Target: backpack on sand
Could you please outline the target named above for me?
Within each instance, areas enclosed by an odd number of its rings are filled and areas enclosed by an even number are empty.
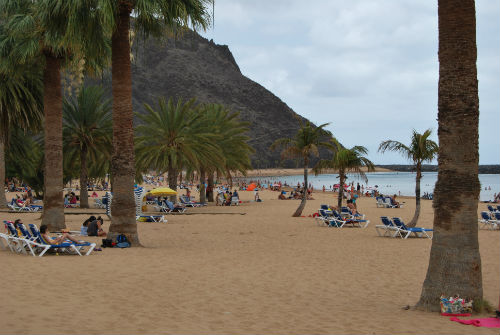
[[[117,236],[116,239],[117,240],[116,247],[121,248],[126,248],[130,247],[130,244],[126,236],[122,234],[121,234]]]

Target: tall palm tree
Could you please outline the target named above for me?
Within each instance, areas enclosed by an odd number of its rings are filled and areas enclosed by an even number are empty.
[[[15,177],[19,180],[21,180],[28,184],[35,193],[36,197],[40,198],[43,192],[44,182],[43,170],[44,160],[44,154],[43,137],[37,133],[38,129],[42,129],[40,124],[33,132],[15,126],[9,130],[9,144],[6,148],[5,156],[6,158],[6,175],[11,178]]]
[[[140,245],[135,218],[135,207],[133,190],[135,173],[132,97],[130,47],[130,18],[133,11],[134,15],[134,30],[139,31],[143,37],[150,35],[161,36],[165,33],[165,28],[191,25],[195,28],[207,28],[209,21],[209,15],[204,5],[212,2],[205,0],[99,0],[99,8],[102,13],[107,26],[111,26],[112,34],[112,83],[113,105],[113,147],[112,170],[113,183],[112,222],[109,229],[109,236],[113,237],[119,234],[125,234],[128,238],[132,245]]]
[[[308,178],[308,172],[311,156],[319,157],[319,147],[323,147],[333,149],[332,144],[323,140],[327,136],[331,136],[331,134],[323,128],[330,124],[326,123],[316,127],[308,121],[304,124],[299,118],[300,127],[294,138],[284,138],[278,139],[271,145],[270,149],[274,150],[279,147],[282,147],[281,155],[282,159],[287,158],[302,160],[304,172],[304,188],[301,202],[299,206],[292,216],[297,217],[301,215],[307,200]]]
[[[439,149],[438,156],[438,179],[435,187],[433,204],[434,210],[434,234],[431,247],[429,264],[420,299],[417,308],[433,311],[439,310],[439,295],[458,295],[479,301],[483,298],[481,260],[479,251],[477,213],[480,185],[478,177],[478,140],[479,106],[477,72],[476,62],[477,58],[475,4],[475,0],[462,0],[459,5],[454,0],[438,0],[439,53],[438,126]]]
[[[348,173],[354,174],[362,178],[366,183],[368,179],[365,173],[362,169],[366,167],[368,172],[371,172],[375,170],[374,164],[367,158],[364,156],[369,152],[364,146],[355,146],[351,148],[343,148],[337,140],[333,139],[332,142],[334,143],[335,147],[332,158],[328,160],[320,160],[312,170],[317,174],[318,174],[326,170],[337,170],[339,175],[339,185],[338,208],[342,207],[343,195],[343,189]]]
[[[42,121],[42,89],[40,71],[35,68],[25,69],[19,73],[13,72],[0,72],[0,180],[2,184],[5,180],[5,147],[9,145],[9,141],[11,130],[15,127],[20,128],[25,131],[31,129],[39,128]],[[0,192],[0,208],[7,208],[7,204],[5,196],[5,192]]]
[[[383,141],[380,145],[378,150],[383,153],[388,150],[398,152],[412,161],[415,167],[416,175],[416,184],[415,188],[416,200],[416,207],[414,215],[411,221],[407,224],[410,228],[416,226],[419,217],[421,205],[420,202],[420,183],[422,176],[422,164],[425,162],[431,162],[436,157],[438,150],[438,144],[428,138],[432,132],[430,128],[421,134],[414,130],[413,131],[410,145],[408,146],[398,141],[389,140]]]
[[[80,59],[86,55],[88,67],[100,64],[106,59],[106,49],[105,34],[101,20],[96,9],[96,2],[89,0],[40,0],[36,1],[26,0],[0,0],[0,12],[3,16],[0,20],[5,22],[4,28],[6,33],[0,41],[0,56],[12,67],[29,63],[43,64],[43,100],[45,137],[44,198],[44,209],[41,223],[48,225],[52,229],[65,229],[63,195],[62,114],[62,92],[60,71],[62,67]]]
[[[244,134],[249,130],[249,123],[240,121],[238,112],[233,113],[227,108],[220,104],[207,104],[201,107],[205,122],[208,131],[219,136],[217,144],[222,152],[224,159],[223,161],[213,161],[216,164],[208,165],[211,161],[205,161],[204,168],[208,173],[207,185],[213,190],[214,184],[214,174],[225,175],[228,180],[231,180],[231,172],[236,171],[244,173],[251,168],[250,156],[255,150],[247,143],[250,138]],[[213,203],[213,191],[208,194],[208,201]]]
[[[87,191],[89,159],[94,162],[104,154],[104,159],[109,160],[111,156],[112,140],[112,126],[111,103],[110,99],[105,99],[103,88],[96,86],[83,87],[76,98],[65,99],[63,103],[63,127],[64,149],[64,156],[67,156],[67,161],[73,163],[71,167],[76,167],[75,163],[79,162],[80,168],[80,208],[89,208]]]
[[[198,110],[194,105],[194,98],[184,103],[180,98],[175,104],[172,98],[167,102],[163,97],[158,101],[158,109],[154,109],[145,103],[146,114],[136,114],[142,122],[137,128],[138,137],[136,138],[137,164],[139,170],[144,171],[152,168],[161,174],[168,171],[168,179],[169,187],[175,190],[177,186],[177,180],[178,174],[184,164],[189,164],[193,166],[199,166],[201,162],[224,161],[222,153],[217,143],[219,136],[211,131],[206,125]]]

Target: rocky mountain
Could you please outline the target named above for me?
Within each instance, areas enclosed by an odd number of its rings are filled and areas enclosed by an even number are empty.
[[[156,104],[158,97],[171,97],[187,99],[196,97],[198,102],[220,103],[234,111],[239,111],[241,120],[250,122],[251,130],[248,135],[252,138],[250,143],[257,152],[252,158],[253,168],[277,167],[280,163],[279,151],[271,152],[268,148],[277,138],[292,136],[299,127],[295,112],[271,92],[242,74],[228,46],[216,44],[191,31],[187,31],[180,37],[160,41],[151,38],[144,41],[135,40],[133,44],[133,59],[132,70],[134,111],[139,112],[144,110],[143,104],[147,103],[152,106]],[[99,81],[111,90],[111,78],[108,73]]]

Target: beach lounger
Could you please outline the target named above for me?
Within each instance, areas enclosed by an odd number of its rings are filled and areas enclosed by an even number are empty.
[[[234,205],[238,206],[240,202],[239,198],[237,197],[233,197],[232,196],[230,205]]]
[[[333,218],[333,214],[332,214],[331,210],[322,208],[318,210],[318,216],[315,217],[317,224],[321,226],[324,225],[328,226],[329,225],[329,221]]]
[[[407,227],[401,219],[397,217],[393,217],[392,220],[395,226],[399,228],[398,233],[398,234],[401,238],[406,239],[412,234],[417,237],[426,237],[432,240],[432,236],[427,233],[434,231],[432,230],[434,229],[429,229],[418,227]]]
[[[180,196],[180,198],[181,204],[185,205],[187,207],[197,207],[206,206],[206,203],[204,203],[194,202],[189,199],[186,199],[188,198],[184,196]]]
[[[496,218],[497,217],[493,218],[489,212],[483,211],[481,213],[481,217],[478,221],[483,224],[479,228],[482,229],[494,230],[498,228],[500,224],[500,219]],[[500,213],[498,213],[499,215],[500,217]]]
[[[365,218],[365,215],[360,213],[353,214],[350,208],[344,206],[342,207],[341,208],[341,213],[340,213],[343,217],[355,219],[361,219],[361,220]]]
[[[378,235],[381,236],[387,236],[394,237],[398,235],[399,228],[395,226],[391,220],[387,217],[385,216],[381,216],[382,225],[376,225],[375,227]],[[382,230],[383,234],[380,234]]]
[[[13,222],[8,221],[4,221],[4,223],[6,227],[9,234],[6,234],[7,238],[7,242],[10,249],[14,252],[27,254],[27,250],[28,250],[32,249],[29,246],[29,241],[28,241],[21,236],[20,237],[13,223]]]
[[[396,208],[396,207],[395,203],[394,205],[391,198],[389,197],[385,197],[384,199],[385,207],[388,208]]]
[[[383,197],[376,197],[376,204],[377,208],[381,207],[382,208],[387,208],[387,204],[385,202]]]
[[[345,224],[351,225],[353,227],[366,228],[370,222],[369,220],[362,219],[354,217],[344,217],[339,213],[335,210],[332,211],[332,212],[335,219],[339,221],[345,221]]]
[[[82,256],[81,252],[84,247],[88,247],[88,249],[84,256],[88,256],[94,249],[96,247],[96,243],[84,242],[80,243],[66,242],[55,245],[49,244],[44,240],[39,231],[37,227],[33,224],[29,224],[30,229],[36,238],[34,242],[31,242],[38,248],[40,248],[39,257],[42,257],[48,250],[55,249],[73,254],[73,253]],[[37,254],[33,253],[33,257]]]

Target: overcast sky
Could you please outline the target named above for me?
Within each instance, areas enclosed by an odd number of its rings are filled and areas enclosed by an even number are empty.
[[[416,0],[215,0],[215,26],[202,35],[218,44],[228,45],[244,75],[264,86],[299,114],[318,124],[331,122],[327,128],[346,146],[363,145],[369,149],[369,157],[375,164],[408,164],[405,159],[394,153],[378,154],[377,149],[381,141],[388,139],[409,143],[412,128],[422,132],[430,127],[434,130],[433,139],[437,141],[438,36],[437,1]],[[500,2],[495,0],[476,0],[479,93],[480,105],[480,164],[500,164]]]

